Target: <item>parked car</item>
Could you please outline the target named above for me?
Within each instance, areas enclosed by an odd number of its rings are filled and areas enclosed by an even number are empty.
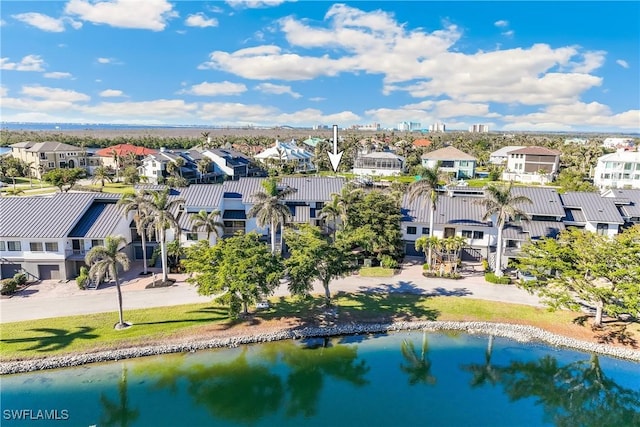
[[[259,309],[266,309],[270,308],[270,306],[269,302],[265,300],[266,301],[261,301],[256,304],[256,308]]]
[[[518,270],[517,273],[517,277],[520,281],[525,282],[537,281],[538,279],[537,277],[530,272],[522,270]]]

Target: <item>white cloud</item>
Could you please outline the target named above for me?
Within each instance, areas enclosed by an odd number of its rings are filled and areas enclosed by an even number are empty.
[[[576,62],[569,64],[573,66],[572,71],[576,73],[589,73],[601,67],[605,63],[606,52],[602,51],[589,51],[582,54],[582,62]]]
[[[104,102],[94,106],[87,106],[81,109],[82,112],[92,116],[116,118],[127,117],[131,118],[142,117],[152,118],[156,117],[173,118],[190,117],[190,114],[196,111],[198,107],[196,104],[190,104],[182,100],[174,99],[176,100],[158,99],[158,100],[134,102]]]
[[[28,55],[23,57],[21,61],[17,63],[9,61],[9,58],[0,58],[0,69],[4,70],[25,71],[44,71],[44,62],[39,55]]]
[[[315,102],[319,102],[324,101],[328,98],[322,97],[313,97],[309,98],[309,101]]]
[[[124,93],[120,90],[111,89],[107,89],[102,91],[99,93],[99,96],[104,97],[121,97],[125,96]]]
[[[626,69],[630,68],[629,67],[629,65],[627,61],[621,59],[617,59],[619,60],[616,60],[616,64],[617,64]]]
[[[65,31],[64,21],[61,19],[57,19],[44,14],[31,12],[32,13],[24,13],[20,14],[12,15],[12,18],[37,28],[44,31],[51,32],[61,32]]]
[[[66,72],[50,72],[42,74],[45,78],[58,79],[62,79],[71,78],[73,74]]]
[[[179,16],[174,10],[172,4],[165,0],[113,0],[103,1],[69,0],[65,8],[65,12],[70,15],[77,15],[78,19],[96,24],[105,24],[113,27],[124,28],[143,29],[155,31],[160,31],[164,30],[170,19]]]
[[[204,13],[200,12],[195,14],[189,15],[185,21],[185,25],[192,27],[199,27],[203,28],[208,27],[214,27],[218,26],[218,20],[214,18],[208,18]]]
[[[495,22],[494,23],[495,26],[500,28],[504,28],[508,26],[509,26],[509,22],[506,20],[499,20]]]
[[[269,83],[263,83],[256,86],[256,89],[264,93],[278,95],[287,94],[295,98],[299,98],[303,96],[296,92],[292,91],[291,87],[286,85],[280,85]]]
[[[112,58],[100,57],[98,59],[97,57],[97,62],[101,64],[108,64],[116,62],[114,61],[116,60]]]
[[[0,96],[3,97],[7,96],[8,92],[8,90],[5,86],[1,85],[0,86]]]
[[[263,8],[277,6],[288,1],[293,1],[291,0],[226,0],[226,3],[235,8]]]
[[[506,31],[501,33],[501,34],[506,37],[513,37],[514,33],[514,31],[513,30],[510,30]]]
[[[21,92],[24,95],[34,98],[39,98],[49,100],[55,100],[68,102],[89,101],[90,97],[87,95],[76,91],[42,86],[23,86]]]
[[[226,81],[221,82],[216,82],[212,83],[206,82],[191,86],[191,88],[182,90],[178,93],[186,93],[199,96],[215,96],[238,95],[247,91],[247,87],[243,84]]]

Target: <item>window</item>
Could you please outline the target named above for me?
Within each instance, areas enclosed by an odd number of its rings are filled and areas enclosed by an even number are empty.
[[[103,240],[99,239],[93,239],[95,240],[91,240],[91,247],[102,246],[103,246]]]
[[[471,230],[462,230],[462,237],[467,238],[472,238],[473,233],[472,232]]]
[[[30,242],[30,251],[33,252],[43,252],[43,246],[42,242]]]
[[[48,162],[48,167],[51,168],[55,168],[55,163],[53,162]]]
[[[474,231],[473,234],[473,239],[483,239],[484,237],[484,232],[482,231]]]
[[[8,241],[7,243],[7,247],[8,251],[21,251],[21,243],[18,241]]]
[[[413,235],[417,234],[417,227],[413,226],[408,226],[407,229],[407,234]]]
[[[59,153],[59,158],[65,158],[65,154],[63,153]]]
[[[6,249],[5,243],[4,241],[0,241],[0,251],[5,251]]]
[[[189,241],[197,241],[198,239],[198,235],[197,233],[189,232],[190,233],[186,233],[186,239]]]
[[[429,235],[429,228],[427,227],[422,227],[422,231],[421,231],[423,235]]]
[[[46,153],[40,153],[40,159],[46,159],[47,157]]]
[[[45,248],[46,252],[57,252],[58,250],[58,243],[56,242],[46,242],[45,244]]]
[[[606,235],[608,230],[608,224],[604,223],[598,223],[597,226],[597,231],[596,229],[597,234],[602,235]]]

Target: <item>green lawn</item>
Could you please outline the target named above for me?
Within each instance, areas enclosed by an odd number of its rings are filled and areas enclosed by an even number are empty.
[[[229,320],[226,308],[212,303],[185,305],[125,311],[125,319],[135,325],[126,330],[117,331],[112,328],[118,319],[117,312],[77,316],[2,324],[2,333],[0,341],[0,361],[12,360],[118,348],[193,336],[205,337],[212,328],[232,329],[237,326],[244,327],[274,319],[291,318],[302,324],[314,325],[323,315],[323,298],[316,296],[305,298],[280,297],[271,299],[271,308],[257,312],[247,320]],[[346,294],[341,292],[334,298],[341,322],[359,322],[404,320],[489,321],[535,325],[547,329],[577,330],[581,328],[590,331],[587,326],[577,326],[574,322],[578,314],[565,311],[551,312],[542,308],[448,296],[438,297],[383,292]],[[631,324],[629,330],[636,338],[640,340],[640,324]]]
[[[114,193],[118,194],[129,193],[135,192],[134,186],[132,185],[121,183],[113,183],[105,182],[105,186],[103,188],[100,183],[93,184],[86,187],[96,190],[101,190],[105,193]]]
[[[362,267],[359,271],[359,275],[363,277],[392,277],[396,272],[392,269],[381,267]]]

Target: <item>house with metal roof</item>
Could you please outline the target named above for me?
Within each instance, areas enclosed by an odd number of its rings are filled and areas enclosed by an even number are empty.
[[[491,153],[490,152],[489,163],[497,165],[503,165],[507,163],[508,155],[510,152],[519,149],[524,148],[524,146],[505,146]]]
[[[546,184],[552,182],[555,178],[559,169],[560,151],[549,149],[544,147],[530,146],[513,150],[508,152],[506,166],[502,174],[502,180],[526,183]]]
[[[96,193],[57,193],[46,196],[7,197],[0,198],[0,274],[0,278],[12,277],[17,271],[25,271],[30,277],[42,280],[68,280],[78,275],[80,266],[84,264],[84,256],[93,246],[102,245],[105,237],[109,235],[119,234],[131,241],[128,229],[129,223],[116,203],[120,195]]]
[[[171,176],[166,166],[171,162],[176,163],[181,162],[184,164],[180,168],[180,174],[189,182],[197,182],[198,176],[196,160],[182,152],[178,152],[161,148],[158,152],[149,154],[143,158],[142,163],[138,168],[138,172],[141,177],[145,177],[147,182],[155,184],[163,184],[165,180]]]
[[[640,224],[640,189],[608,189],[602,193],[602,197],[612,198],[622,217],[627,225]]]
[[[475,170],[477,162],[476,158],[452,146],[447,147],[426,153],[421,156],[423,166],[429,168],[433,168],[438,165],[441,172],[450,174],[454,179],[467,179],[475,177]]]
[[[588,231],[603,235],[612,236],[618,233],[620,229],[624,224],[624,220],[613,198],[603,197],[599,193],[585,192],[568,192],[560,196],[565,212],[564,224],[568,227],[583,228]]]

